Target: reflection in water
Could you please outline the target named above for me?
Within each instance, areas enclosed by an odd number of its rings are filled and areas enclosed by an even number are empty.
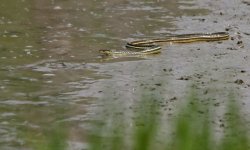
[[[46,128],[57,122],[63,121],[71,123],[70,136],[71,141],[78,142],[84,141],[85,123],[89,119],[88,114],[93,113],[93,109],[97,100],[103,95],[103,88],[109,88],[111,84],[118,84],[111,87],[125,89],[128,99],[133,98],[134,91],[132,89],[136,80],[143,80],[142,72],[138,72],[137,63],[130,62],[126,59],[122,60],[125,63],[109,64],[102,64],[103,60],[99,57],[98,50],[104,48],[121,48],[126,41],[148,37],[153,37],[170,33],[178,29],[174,24],[178,17],[199,14],[206,14],[206,10],[191,8],[195,5],[193,1],[160,0],[156,1],[112,0],[99,1],[87,0],[76,0],[72,1],[58,0],[1,0],[0,9],[1,9],[0,18],[0,89],[0,135],[0,149],[20,149],[29,145],[23,136],[32,133],[38,140],[44,133]],[[120,90],[113,90],[115,97],[123,97]],[[153,75],[157,75],[157,70],[152,70]]]

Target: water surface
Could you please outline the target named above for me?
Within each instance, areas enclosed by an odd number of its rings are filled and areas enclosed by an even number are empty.
[[[126,42],[138,39],[163,36],[173,34],[215,31],[211,29],[205,29],[201,27],[191,30],[184,29],[178,24],[182,18],[194,18],[194,23],[198,26],[201,18],[209,13],[208,9],[199,8],[193,0],[160,0],[156,1],[132,0],[105,0],[100,2],[95,0],[76,0],[72,1],[58,0],[1,0],[0,9],[0,106],[0,149],[9,150],[17,150],[30,148],[29,140],[23,137],[30,135],[38,139],[52,126],[58,122],[65,122],[69,124],[70,142],[77,147],[85,147],[85,136],[88,129],[88,122],[93,118],[89,117],[94,113],[98,103],[108,95],[113,101],[118,100],[130,106],[136,98],[136,93],[140,91],[140,86],[153,90],[161,82],[173,88],[163,87],[155,93],[168,98],[174,97],[176,93],[184,92],[185,82],[167,82],[173,78],[172,74],[178,75],[190,69],[183,66],[186,62],[193,61],[188,58],[180,58],[191,52],[184,50],[200,46],[206,47],[209,43],[188,46],[174,45],[163,46],[163,52],[159,55],[140,58],[120,58],[116,59],[102,58],[97,51],[104,48],[117,49],[123,49]],[[171,73],[171,68],[177,68],[177,72]]]

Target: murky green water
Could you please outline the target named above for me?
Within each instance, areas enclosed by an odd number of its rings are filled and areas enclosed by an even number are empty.
[[[90,0],[76,0],[72,1],[62,0],[1,0],[0,7],[0,149],[7,150],[18,150],[30,147],[24,135],[32,135],[34,139],[42,136],[47,129],[57,122],[63,121],[70,124],[70,142],[84,147],[86,127],[86,123],[92,118],[88,117],[92,114],[97,102],[102,99],[105,89],[109,88],[113,88],[112,93],[115,98],[131,102],[136,89],[136,81],[147,79],[145,76],[152,76],[164,75],[164,70],[174,64],[170,60],[165,59],[166,54],[164,53],[159,56],[144,58],[126,58],[106,60],[99,56],[98,50],[102,48],[107,48],[118,49],[123,48],[126,41],[137,39],[162,36],[180,31],[180,33],[188,33],[193,32],[180,29],[176,24],[181,17],[196,16],[206,15],[208,10],[195,7],[195,1],[189,0],[184,1],[168,0],[149,1],[139,0],[106,0],[102,1]],[[159,65],[164,62],[165,66]]]

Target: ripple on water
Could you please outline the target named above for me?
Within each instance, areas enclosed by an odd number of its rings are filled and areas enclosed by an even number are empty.
[[[0,101],[0,104],[9,105],[40,105],[38,106],[42,105],[46,105],[50,104],[46,101],[41,101],[37,102],[25,100],[2,100],[4,101]]]

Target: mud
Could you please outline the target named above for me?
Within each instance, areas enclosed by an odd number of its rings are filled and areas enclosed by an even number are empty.
[[[245,124],[249,124],[250,107],[250,42],[250,8],[248,0],[195,0],[181,1],[171,0],[145,1],[123,0],[118,1],[110,0],[99,2],[91,0],[59,1],[50,0],[16,1],[19,5],[4,0],[0,5],[2,12],[0,22],[2,31],[0,35],[1,42],[0,87],[0,135],[0,149],[7,149],[14,150],[28,147],[28,141],[17,136],[27,132],[43,135],[46,129],[57,122],[64,122],[71,125],[69,142],[72,149],[80,149],[86,147],[85,138],[86,133],[89,129],[89,122],[93,120],[93,115],[103,102],[110,100],[114,104],[124,108],[114,109],[114,113],[131,115],[131,110],[135,110],[134,103],[139,100],[141,95],[156,98],[164,113],[163,118],[169,122],[176,116],[175,111],[186,101],[191,89],[194,89],[205,105],[211,103],[216,116],[214,123],[216,132],[219,136],[225,126],[222,115],[229,97],[229,94],[233,92],[242,109],[242,113],[246,118]],[[126,42],[139,39],[164,37],[165,35],[194,33],[215,32],[225,31],[230,34],[230,40],[218,42],[204,42],[185,44],[169,44],[163,45],[161,54],[146,57],[122,58],[102,58],[98,52],[99,49],[123,49]],[[131,125],[131,119],[126,124]]]

